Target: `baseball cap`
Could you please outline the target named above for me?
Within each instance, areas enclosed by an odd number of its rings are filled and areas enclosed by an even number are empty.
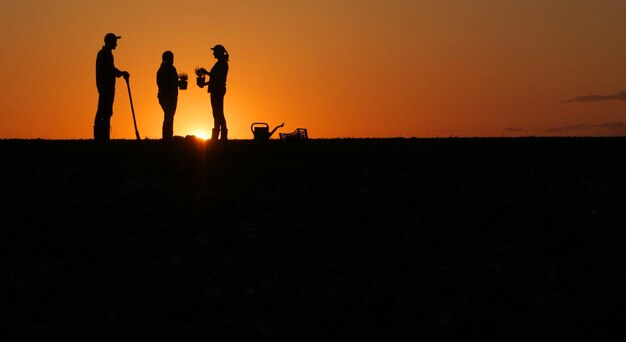
[[[107,33],[104,38],[104,41],[108,41],[110,40],[117,39],[115,40],[122,38],[121,36],[118,36],[113,33]]]
[[[211,50],[225,52],[226,50],[223,45],[218,44],[216,45],[215,46],[211,48]]]

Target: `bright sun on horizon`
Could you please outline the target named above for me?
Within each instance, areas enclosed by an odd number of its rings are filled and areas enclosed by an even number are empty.
[[[201,131],[197,131],[190,134],[196,137],[204,140],[208,140],[209,138],[209,137],[208,133]]]

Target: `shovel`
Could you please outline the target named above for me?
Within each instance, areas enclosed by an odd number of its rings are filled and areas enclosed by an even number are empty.
[[[133,120],[135,131],[136,139],[139,140],[140,140],[140,136],[137,128],[137,124],[136,121],[134,108],[132,98],[130,86],[128,77],[127,79],[126,77],[125,80],[127,85],[130,102]]]

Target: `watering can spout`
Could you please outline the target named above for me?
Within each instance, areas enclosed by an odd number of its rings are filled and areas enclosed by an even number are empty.
[[[281,124],[275,127],[269,134],[268,138],[272,136],[275,131],[279,128],[283,127],[284,125],[284,123],[281,123]]]

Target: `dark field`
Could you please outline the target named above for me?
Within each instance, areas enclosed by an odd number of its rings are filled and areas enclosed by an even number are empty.
[[[501,340],[554,341],[625,339],[626,281],[626,138],[503,138],[499,139],[431,139],[311,140],[303,143],[232,141],[227,144],[204,144],[188,139],[165,145],[158,141],[115,141],[103,146],[90,141],[0,141],[0,188],[1,312],[3,341],[23,340],[68,341],[331,341],[458,341],[492,338]]]

